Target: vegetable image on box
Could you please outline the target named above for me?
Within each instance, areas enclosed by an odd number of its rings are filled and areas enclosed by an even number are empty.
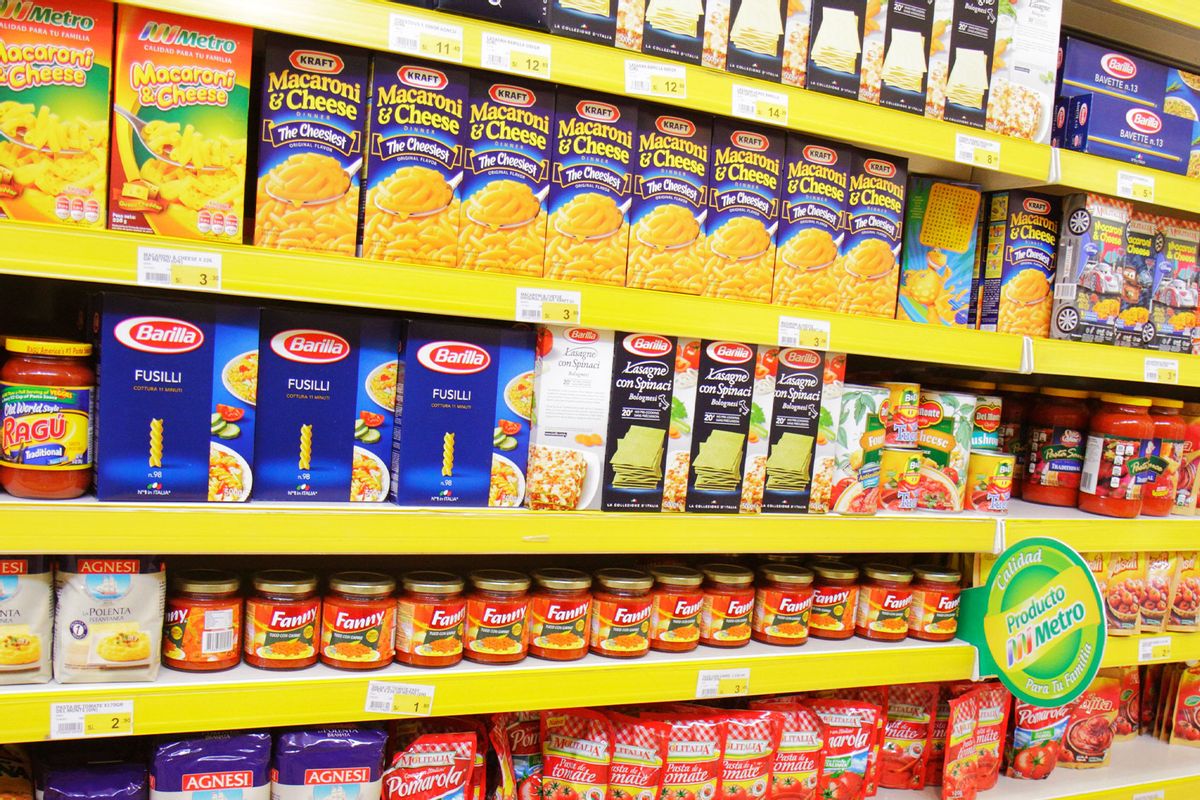
[[[312,426],[307,424],[300,427],[298,469],[307,470],[311,468],[312,443]]]
[[[162,419],[155,418],[150,420],[150,438],[148,466],[162,468],[163,444],[163,430],[164,424]]]

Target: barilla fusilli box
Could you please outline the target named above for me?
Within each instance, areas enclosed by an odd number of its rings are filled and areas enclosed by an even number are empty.
[[[217,800],[219,794],[227,800],[269,800],[271,791],[270,766],[272,740],[269,732],[239,732],[202,734],[194,737],[161,741],[154,748],[150,763],[150,800]]]
[[[979,246],[984,252],[983,268],[979,283],[979,329],[1045,338],[1049,333],[1053,296],[1051,287],[1055,280],[1059,228],[1062,217],[1059,198],[1022,190],[1010,190],[989,194],[984,239]]]
[[[525,498],[535,369],[534,332],[528,328],[437,320],[411,321],[403,350],[403,392],[397,407],[397,426],[392,468],[397,504],[408,506],[519,507]]]
[[[706,209],[712,121],[707,116],[683,114],[649,105],[640,107],[638,133],[638,167],[634,179],[633,201],[630,213],[631,228],[626,286],[698,294],[703,288],[701,235]]]
[[[773,302],[781,305],[814,307],[834,311],[839,301],[839,270],[835,267],[845,235],[845,221],[849,211],[849,180],[854,148],[790,133],[787,143],[778,242],[773,282]]]
[[[1054,289],[1054,306],[1051,319],[1051,338],[1113,344],[1115,321],[1120,309],[1121,281],[1118,270],[1125,257],[1125,231],[1132,214],[1132,205],[1126,201],[1095,194],[1081,193],[1064,198]]]
[[[548,203],[549,214],[545,264],[545,277],[620,286],[624,285],[629,241],[629,218],[636,161],[637,105],[627,100],[563,88],[557,92],[553,164]]]
[[[779,221],[786,137],[783,131],[744,125],[723,117],[714,121],[709,172],[708,209],[701,252],[704,260],[702,295],[770,303],[776,251],[776,237]]]
[[[463,178],[465,113],[469,77],[465,70],[422,62],[378,52],[372,58],[371,107],[367,146],[366,191],[363,212],[362,254],[364,258],[446,266],[456,265],[460,214],[459,188]]]
[[[382,776],[387,735],[384,730],[364,725],[346,725],[303,730],[284,731],[276,734],[271,763],[271,800],[380,800],[382,793]]]
[[[120,6],[117,17],[109,196],[109,228],[208,241],[242,242],[245,225],[246,144],[253,30],[225,23],[171,14],[153,9]]]
[[[249,499],[254,484],[259,355],[259,308],[245,305],[188,302],[105,293],[97,296],[91,322],[97,349],[98,414],[95,437],[97,497],[103,500],[240,502]]]
[[[902,243],[907,174],[907,159],[855,150],[849,178],[848,211],[845,240],[841,248],[843,256],[834,266],[840,271],[837,311],[892,319],[896,309],[900,251]]]
[[[1197,331],[1197,296],[1200,291],[1200,265],[1198,261],[1198,247],[1200,243],[1200,225],[1194,221],[1163,217],[1160,228],[1163,239],[1163,246],[1159,253],[1150,299],[1150,324],[1153,332],[1149,348],[1166,352],[1190,353]]]
[[[459,231],[458,266],[465,269],[535,276],[542,276],[546,243],[547,197],[550,186],[555,91],[552,85],[477,72],[471,73],[465,159]]]
[[[262,313],[259,347],[261,361],[259,391],[263,406],[272,412],[260,418],[256,433],[257,470],[254,491],[255,499],[334,502],[382,502],[389,497],[394,416],[397,402],[398,360],[402,323],[385,317],[267,307]]]
[[[1117,276],[1120,283],[1120,309],[1114,322],[1114,343],[1123,347],[1149,348],[1153,340],[1153,329],[1150,323],[1150,307],[1155,275],[1162,252],[1164,240],[1160,232],[1160,220],[1158,216],[1134,210],[1126,227],[1123,260],[1117,266]]]
[[[0,218],[69,224],[100,228],[106,224],[110,91],[113,44],[114,6],[106,0],[44,0],[38,3],[13,1],[0,5],[0,39],[4,48],[3,70],[0,79]]]
[[[254,244],[278,249],[354,255],[358,245],[360,184],[363,162],[363,142],[367,125],[368,87],[368,56],[365,50],[273,34],[267,36],[262,75]]]

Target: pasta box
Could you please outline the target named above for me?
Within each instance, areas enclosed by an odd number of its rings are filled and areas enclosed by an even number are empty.
[[[267,307],[262,313],[259,350],[260,354],[259,397],[271,413],[263,417],[255,434],[259,466],[254,493],[255,499],[321,502],[381,502],[389,498],[394,416],[397,404],[398,358],[402,324],[398,320],[377,316]]]
[[[859,97],[864,34],[867,26],[868,9],[871,4],[870,0],[812,0],[811,21],[811,34],[808,52],[806,87],[824,93],[855,99]],[[876,3],[878,9],[884,4]]]
[[[983,197],[979,185],[945,180],[930,176],[912,176],[908,183],[903,255],[896,317],[924,323],[960,327],[968,326],[971,286],[976,264],[978,222],[982,213]]]
[[[403,350],[403,388],[397,408],[397,439],[392,465],[396,503],[407,506],[519,507],[525,499],[535,370],[534,332],[528,328],[437,320],[411,321]]]
[[[97,346],[97,384],[103,387],[98,393],[95,441],[96,494],[100,500],[241,502],[249,499],[255,480],[259,309],[252,306],[217,303],[195,303],[102,292],[93,299],[92,330]]]
[[[1171,67],[1168,71],[1166,92],[1163,103],[1163,113],[1193,121],[1189,145],[1189,155],[1186,173],[1190,177],[1200,177],[1200,120],[1200,74],[1186,71]]]
[[[877,105],[880,101],[881,79],[888,28],[889,11],[892,4],[891,0],[871,0],[867,3],[864,13],[864,25],[862,41],[861,68],[858,96],[859,101]]]
[[[1152,59],[1068,35],[1063,36],[1059,48],[1059,62],[1055,92],[1056,96],[1072,97],[1079,94],[1100,93],[1152,109],[1162,109],[1168,70],[1166,66]]]
[[[935,8],[933,0],[891,0],[887,16],[879,83],[877,92],[879,105],[924,115],[928,74],[928,60]]]
[[[1051,320],[1051,338],[1109,344],[1113,343],[1115,319],[1120,309],[1121,281],[1117,271],[1125,256],[1125,232],[1132,214],[1132,205],[1126,201],[1089,193],[1068,196],[1062,203],[1063,224],[1060,232],[1054,290],[1054,305]]]
[[[543,30],[547,27],[548,12],[551,0],[438,0],[438,8],[443,11],[450,11],[483,18],[489,20]]]
[[[804,88],[807,81],[808,54],[811,26],[811,3],[789,3],[785,26],[781,74],[781,82],[787,85]]]
[[[987,108],[987,131],[1043,143],[1050,141],[1053,106],[1056,95],[1054,86],[1057,61],[1056,39],[1061,25],[1062,2],[1042,3],[1010,3],[1002,7],[997,23],[996,50],[993,59],[991,77],[992,81]]]
[[[1064,142],[1068,149],[1099,155],[1112,159],[1183,175],[1188,167],[1193,121],[1097,91],[1073,95],[1067,102]]]
[[[985,128],[995,46],[997,19],[996,8],[990,3],[965,2],[956,4],[950,30],[949,57],[943,117],[946,120],[977,128]]]
[[[693,64],[701,64],[705,51],[706,30],[714,31],[718,38],[714,43],[709,33],[708,66],[723,68],[725,35],[728,23],[728,7],[711,1],[693,0],[657,0],[644,4],[641,52]]]
[[[785,34],[789,7],[795,5],[787,0],[731,0],[729,8],[729,26],[725,68],[729,72],[776,82],[781,80],[784,60]]]
[[[907,178],[907,159],[855,150],[849,175],[848,212],[845,240],[841,250],[844,255],[836,267],[845,273],[838,297],[838,311],[887,318],[895,316],[899,272],[899,256],[902,245]]]
[[[1053,297],[1051,286],[1055,280],[1061,208],[1059,198],[1022,190],[1010,190],[989,194],[984,241],[979,245],[985,254],[979,294],[979,329],[1013,334],[1044,337],[1048,335]]]
[[[937,119],[944,119],[952,27],[956,4],[955,0],[934,0],[933,17],[928,47],[928,72],[926,84],[925,116]]]
[[[1154,337],[1153,328],[1150,322],[1150,308],[1155,278],[1162,255],[1165,239],[1160,230],[1160,220],[1158,216],[1134,210],[1125,231],[1124,256],[1116,271],[1120,285],[1120,308],[1114,323],[1114,343],[1123,347],[1146,348],[1151,347]]]
[[[1152,349],[1167,352],[1191,353],[1197,329],[1197,296],[1200,291],[1200,265],[1198,261],[1198,248],[1200,244],[1200,225],[1193,221],[1163,217],[1161,221],[1163,245],[1159,252],[1150,298],[1150,321],[1152,338],[1148,346]]]
[[[618,0],[553,0],[548,10],[548,20],[550,32],[562,36],[613,46],[615,42]]]

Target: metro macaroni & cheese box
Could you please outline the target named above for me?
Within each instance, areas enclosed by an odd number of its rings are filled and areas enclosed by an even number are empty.
[[[1059,198],[1022,190],[1011,190],[989,194],[987,220],[980,248],[984,251],[983,273],[980,278],[979,303],[979,329],[1013,334],[1045,337],[1049,333],[1057,259],[1057,247],[1061,213]]]
[[[1059,238],[1051,329],[1051,338],[1109,344],[1113,343],[1116,317],[1120,310],[1121,281],[1118,270],[1125,257],[1125,235],[1132,213],[1131,204],[1126,201],[1099,195],[1082,193],[1067,197],[1062,204],[1062,226]]]
[[[841,274],[838,311],[890,318],[895,314],[899,273],[899,254],[902,242],[907,172],[907,159],[855,150],[849,180],[847,229],[839,265]]]
[[[114,79],[109,214],[109,228],[210,241],[242,242],[245,223],[246,142],[253,30],[247,28],[123,5],[118,9]]]
[[[362,174],[364,133],[367,127],[368,57],[363,50],[279,35],[270,35],[267,44],[263,69],[254,244],[278,249],[355,255],[358,243],[360,179]]]
[[[40,3],[10,2],[0,9],[0,44],[6,53],[0,67],[0,152],[0,218],[61,223],[100,228],[106,224],[109,119],[114,9],[107,0],[48,0]]]

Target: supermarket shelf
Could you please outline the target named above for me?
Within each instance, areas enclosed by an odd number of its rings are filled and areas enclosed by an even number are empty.
[[[446,670],[422,670],[395,665],[372,673],[352,674],[321,666],[291,674],[269,674],[244,665],[223,673],[204,675],[162,671],[157,682],[142,684],[14,686],[0,688],[0,742],[33,741],[48,737],[51,704],[133,700],[133,733],[148,734],[321,723],[386,718],[364,711],[369,682],[386,680],[434,688],[432,711],[438,715],[695,699],[699,670],[750,669],[750,693],[759,694],[889,683],[901,675],[911,681],[938,681],[970,678],[975,651],[964,643],[884,645],[853,639],[842,642],[812,641],[797,652],[755,643],[729,653],[703,647],[689,654],[652,653],[636,661],[616,661],[593,656],[567,665],[529,659],[516,666],[485,666],[466,663]]]
[[[1113,0],[1118,4],[1143,13],[1153,15],[1180,25],[1195,29],[1200,29],[1200,7],[1192,0]]]
[[[1131,666],[1146,663],[1165,663],[1200,659],[1200,633],[1155,633],[1136,636],[1108,636],[1102,666],[1106,667]]]
[[[1183,386],[1200,386],[1200,357],[1187,354],[1175,354],[1113,346],[1064,341],[1035,337],[1032,341],[1032,372],[1039,374],[1144,382],[1147,371],[1147,359],[1160,360],[1176,360],[1178,364],[1177,384]],[[1195,188],[1195,197],[1200,200],[1200,181]],[[1166,384],[1173,383],[1160,377],[1160,381]]]
[[[1060,539],[1080,552],[1108,552],[1135,549],[1144,551],[1194,549],[1200,548],[1200,517],[1141,517],[1134,519],[1119,519],[1090,514],[1076,509],[1041,505],[1019,501],[1011,501],[1009,514],[1004,521],[1004,538],[1006,546],[1025,539],[1044,536]]]
[[[1200,183],[1194,178],[1139,166],[1094,155],[1056,148],[1053,158],[1057,162],[1050,172],[1050,183],[1070,190],[1100,193],[1111,196],[1123,196],[1137,202],[1189,213],[1200,213]],[[1135,176],[1124,180],[1132,180],[1138,185],[1123,193],[1118,189],[1119,173]]]

